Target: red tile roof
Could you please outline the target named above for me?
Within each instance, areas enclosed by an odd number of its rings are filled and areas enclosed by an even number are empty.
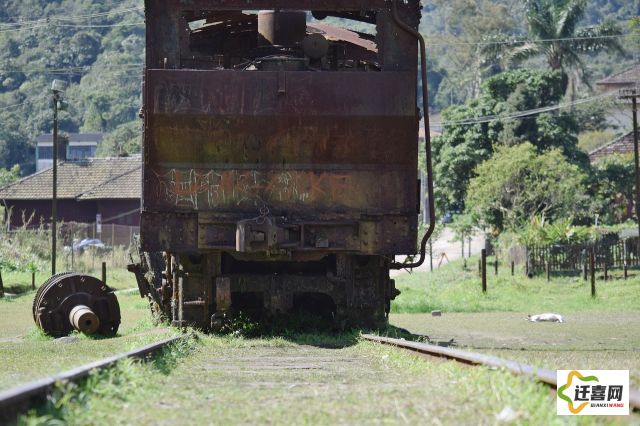
[[[98,158],[79,161],[60,162],[58,168],[58,198],[63,199],[135,199],[141,197],[141,157],[123,158]],[[0,189],[0,199],[13,200],[46,200],[52,198],[52,185],[53,173],[51,168],[24,178]]]

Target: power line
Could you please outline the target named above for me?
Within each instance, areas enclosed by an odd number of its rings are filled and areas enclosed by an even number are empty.
[[[442,42],[436,43],[430,42],[428,37],[426,40],[427,45],[434,46],[449,46],[453,45],[474,46],[503,45],[517,44],[534,43],[532,44],[549,42],[564,41],[589,40],[623,38],[632,35],[640,35],[640,32],[634,32],[615,35],[589,36],[581,37],[573,37],[549,39],[540,39],[536,40],[528,39],[519,39],[495,41],[471,42]]]
[[[13,109],[24,105],[32,102],[32,100],[28,100],[20,103],[6,106],[2,107],[0,107],[0,111],[8,110],[9,109]]]
[[[93,66],[79,66],[77,67],[53,68],[44,68],[22,69],[0,70],[0,74],[10,74],[14,73],[33,74],[37,74],[39,73],[44,74],[67,73],[73,74],[88,73],[95,67]],[[100,64],[99,68],[127,68],[128,70],[142,68],[144,64]]]
[[[523,111],[519,111],[511,114],[503,115],[496,115],[477,117],[472,119],[457,121],[444,121],[440,123],[434,123],[429,127],[434,128],[455,125],[468,125],[490,123],[490,122],[520,119],[546,112],[548,112],[579,105],[592,102],[603,99],[618,96],[614,93],[605,94],[596,96],[567,103],[544,107]]]
[[[79,28],[108,28],[119,27],[140,26],[144,26],[146,22],[138,22],[134,23],[110,24],[98,25],[94,25],[86,24],[88,25],[76,24],[52,24],[56,27]]]
[[[0,34],[6,33],[17,32],[25,31],[33,29],[37,29],[45,27],[49,28],[53,27],[70,28],[105,28],[126,27],[139,26],[143,26],[146,24],[143,22],[138,22],[134,23],[106,24],[70,24],[48,23],[43,23],[34,25],[8,29],[0,29]]]
[[[19,21],[20,17],[8,18],[18,22],[4,22],[0,23],[0,26],[14,27],[30,25],[32,24],[49,23],[53,21],[67,21],[91,19],[95,18],[127,13],[144,10],[144,7],[140,6],[138,7],[134,7],[119,9],[111,11],[91,14],[71,16],[56,16],[46,17],[34,20],[24,21]]]

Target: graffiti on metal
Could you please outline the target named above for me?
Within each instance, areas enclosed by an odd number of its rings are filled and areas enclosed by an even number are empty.
[[[350,174],[320,173],[308,171],[293,171],[219,170],[195,169],[172,169],[165,173],[155,173],[158,198],[177,207],[190,208],[195,210],[231,206],[243,207],[260,206],[273,202],[300,204],[311,204],[323,200],[337,200],[344,197],[352,186]]]

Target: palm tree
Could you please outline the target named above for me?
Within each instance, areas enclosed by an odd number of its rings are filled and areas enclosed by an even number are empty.
[[[546,57],[549,66],[555,70],[562,70],[566,75],[571,71],[577,71],[581,80],[585,81],[585,67],[580,54],[610,50],[614,50],[623,55],[624,51],[618,39],[622,32],[614,23],[606,22],[597,26],[578,28],[579,21],[584,17],[587,0],[525,0],[526,21],[528,30],[528,41],[515,41],[493,44],[489,44],[483,53],[489,57],[500,60],[502,66],[508,67],[529,59],[542,56]]]

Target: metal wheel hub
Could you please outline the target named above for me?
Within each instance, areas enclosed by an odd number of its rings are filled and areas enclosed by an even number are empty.
[[[36,294],[33,305],[33,317],[36,325],[46,333],[53,336],[65,336],[76,330],[86,334],[116,335],[121,320],[119,305],[113,290],[97,278],[86,275],[68,272],[55,275],[50,278],[41,286]]]

